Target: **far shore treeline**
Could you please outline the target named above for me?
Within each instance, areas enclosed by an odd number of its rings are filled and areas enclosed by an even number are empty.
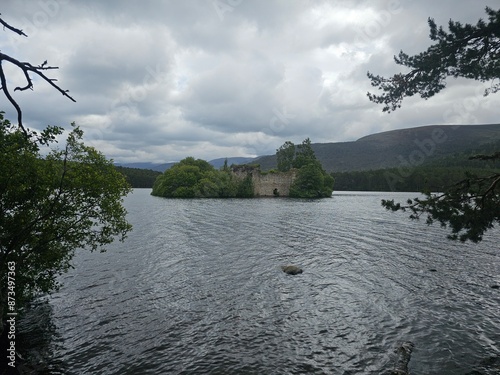
[[[134,188],[152,188],[155,181],[158,176],[161,175],[161,172],[155,171],[150,169],[132,168],[120,166],[115,166],[116,169],[123,174],[126,178],[128,183]]]
[[[487,176],[496,170],[500,170],[500,166],[495,169],[488,167],[483,168],[475,167],[459,167],[455,166],[443,167],[427,167],[421,166],[408,171],[409,175],[404,177],[398,175],[400,171],[396,168],[361,171],[339,172],[335,172],[330,174],[335,180],[334,190],[339,191],[384,191],[407,192],[417,192],[426,190],[433,191],[439,191],[448,186],[454,181],[463,180],[469,174],[474,174],[480,176]],[[126,176],[128,182],[135,188],[152,188],[157,177],[163,174],[161,172],[145,169],[119,167],[115,167]],[[400,178],[392,180],[395,176]]]
[[[409,168],[398,167],[381,169],[372,169],[323,173],[327,175],[333,177],[335,181],[334,189],[338,191],[392,191],[401,192],[434,191],[442,191],[457,181],[461,181],[471,175],[482,176],[487,176],[496,171],[500,170],[500,161],[469,160],[475,153],[486,153],[491,151],[485,147],[477,148],[468,152],[455,153],[436,159],[432,159],[427,163]],[[120,167],[116,166],[118,170],[125,175],[129,183],[135,188],[153,188],[154,184],[158,177],[164,175],[160,172],[147,169]],[[288,141],[278,150],[277,155],[282,151],[282,161],[281,170],[286,170],[286,146],[290,146]],[[213,177],[222,171],[210,166],[205,168],[212,171],[207,173]],[[211,182],[218,183],[225,178],[220,176]],[[230,186],[227,191],[233,192],[239,189],[234,186]],[[320,164],[330,163],[320,159]],[[222,170],[228,171],[227,164]],[[262,172],[274,171],[269,169]],[[289,147],[288,152],[293,149]],[[203,161],[203,165],[208,162]]]

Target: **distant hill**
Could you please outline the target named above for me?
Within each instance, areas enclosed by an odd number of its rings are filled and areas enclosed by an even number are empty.
[[[372,170],[405,166],[405,162],[411,166],[418,166],[430,163],[435,163],[441,159],[464,153],[472,154],[497,149],[500,144],[500,123],[490,125],[462,125],[458,126],[440,125],[434,125],[389,131],[366,136],[352,142],[326,143],[320,143],[312,144],[312,148],[326,171],[333,172]],[[276,155],[258,157],[254,162],[261,165],[262,171],[276,168]]]
[[[175,162],[166,163],[162,164],[158,164],[143,162],[145,163],[138,162],[136,163],[117,163],[116,165],[121,167],[137,169],[146,169],[160,172],[164,173],[163,172],[173,166]],[[229,167],[232,164],[247,164],[253,162],[256,158],[236,157],[230,157],[226,158],[221,158],[210,160],[209,163],[218,169],[223,166],[226,159],[227,159]]]
[[[152,163],[148,162],[137,162],[135,163],[116,163],[116,166],[120,167],[136,169],[140,169],[151,170],[159,172],[163,172],[174,164],[174,162],[171,163],[157,164]]]
[[[239,165],[252,163],[255,159],[256,158],[236,157],[233,157],[229,158],[222,158],[211,160],[208,162],[217,169],[218,169],[223,166],[226,160],[227,160],[229,166],[233,164]]]
[[[489,125],[462,125],[458,126],[444,125],[434,125],[389,131],[366,136],[351,142],[323,143],[314,143],[311,147],[327,172],[341,172],[371,170],[399,167],[405,167],[405,163],[413,166],[428,165],[438,165],[443,160],[447,160],[446,165],[452,165],[450,161],[460,155],[489,152],[500,149],[500,124]],[[229,164],[242,164],[259,163],[263,172],[277,167],[275,154],[255,158],[233,157],[227,158]],[[146,169],[163,172],[175,163],[162,164],[146,163],[128,163],[116,164],[123,167]],[[218,169],[223,165],[226,158],[219,158],[208,162]]]

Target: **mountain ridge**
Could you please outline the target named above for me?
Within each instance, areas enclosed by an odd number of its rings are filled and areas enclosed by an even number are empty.
[[[331,143],[313,143],[311,147],[327,172],[338,172],[372,170],[398,167],[419,166],[448,156],[466,151],[471,152],[475,150],[479,152],[500,141],[500,124],[486,124],[482,125],[429,125],[377,133],[362,137],[355,141]],[[263,170],[271,169],[276,167],[276,155],[258,157],[254,162],[260,164]]]
[[[418,166],[446,157],[461,153],[483,152],[483,150],[500,146],[500,124],[482,124],[478,125],[430,125],[386,131],[361,137],[355,141],[342,142],[312,143],[313,150],[327,172],[340,172],[370,170],[399,167]],[[255,158],[233,157],[227,157],[228,165],[245,163],[260,164],[262,171],[276,168],[276,155],[264,155]],[[118,163],[117,165],[125,167],[150,169],[163,172],[175,163],[154,164],[150,163]],[[222,166],[226,158],[219,158],[208,161],[217,168]]]

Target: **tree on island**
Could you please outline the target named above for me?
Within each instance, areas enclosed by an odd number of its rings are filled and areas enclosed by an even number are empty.
[[[307,138],[299,145],[297,145],[297,150],[293,164],[293,167],[299,169],[309,164],[314,163],[318,161],[312,147],[311,139]]]
[[[402,51],[394,57],[397,64],[410,68],[409,72],[396,74],[389,78],[367,73],[372,85],[383,91],[382,95],[368,94],[369,100],[384,105],[383,112],[390,112],[400,108],[403,98],[418,94],[426,100],[445,88],[446,77],[463,77],[483,82],[492,81],[491,87],[485,90],[484,96],[500,91],[500,82],[495,82],[500,76],[500,11],[486,7],[488,22],[481,19],[474,25],[449,21],[449,32],[437,26],[433,19],[429,18],[428,23],[430,27],[430,39],[435,42],[425,51],[411,57]],[[411,211],[410,218],[417,219],[423,215],[427,216],[427,223],[439,222],[442,226],[451,228],[450,239],[477,242],[481,241],[485,232],[493,227],[495,223],[500,223],[500,173],[494,173],[486,177],[479,177],[471,174],[442,193],[438,194],[425,193],[425,199],[417,198],[408,200],[406,206],[388,199],[382,201],[383,206],[390,210]],[[500,152],[496,152],[491,155],[476,155],[474,159],[489,160],[500,160]]]
[[[286,141],[280,148],[276,150],[277,163],[277,167],[278,171],[282,172],[286,172],[290,170],[293,166],[294,161],[295,157],[295,146],[291,141]]]
[[[297,169],[297,176],[290,189],[289,196],[296,198],[315,198],[330,197],[333,191],[333,187],[334,181],[333,177],[324,171],[320,162],[316,157],[311,145],[311,141],[308,137],[296,148],[292,142],[287,141],[277,150],[276,155],[278,163],[278,170],[284,172],[293,168]]]
[[[26,303],[37,294],[51,292],[58,286],[57,276],[69,269],[76,249],[104,250],[104,246],[117,239],[123,240],[132,227],[126,220],[126,211],[122,205],[124,196],[130,192],[130,188],[123,175],[116,170],[111,160],[107,160],[103,154],[83,143],[83,131],[75,126],[67,135],[65,144],[57,148],[56,138],[63,135],[63,128],[56,126],[47,126],[41,133],[27,128],[23,122],[23,113],[10,91],[2,64],[6,62],[20,69],[26,81],[24,86],[16,87],[14,91],[33,89],[32,74],[39,77],[65,96],[74,101],[67,91],[63,90],[43,73],[48,70],[56,69],[45,62],[37,66],[19,60],[0,52],[0,69],[1,91],[17,112],[17,125],[4,118],[4,113],[0,111],[0,314],[4,323],[8,313],[10,318],[21,312]],[[22,36],[26,36],[22,31],[11,26],[0,18],[0,22],[5,28]]]
[[[205,160],[187,157],[174,165],[156,178],[151,195],[169,198],[220,198],[243,197],[253,197],[253,185],[250,177],[239,181],[231,174],[226,162],[222,170],[217,170]]]
[[[251,173],[242,178],[237,177],[227,165],[227,160],[221,169],[217,170],[205,160],[187,157],[174,165],[158,176],[153,187],[151,195],[168,198],[249,198],[254,197],[254,186]],[[290,189],[289,196],[299,198],[311,198],[330,197],[333,190],[333,177],[325,172],[315,156],[311,146],[311,142],[308,137],[295,151],[295,146],[292,142],[288,141],[277,150],[278,159],[282,160],[280,172],[286,173],[292,168],[297,169],[297,176]],[[251,169],[256,166],[241,166]]]

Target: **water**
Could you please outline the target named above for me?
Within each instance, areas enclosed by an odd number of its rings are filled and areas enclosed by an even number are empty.
[[[445,229],[408,220],[406,214],[386,212],[379,202],[390,195],[402,200],[413,195],[388,193],[337,193],[330,199],[307,201],[286,199],[170,200],[149,196],[149,190],[136,189],[125,201],[134,230],[125,243],[113,244],[106,253],[78,252],[74,260],[75,269],[60,279],[64,285],[57,293],[36,303],[20,327],[33,355],[43,357],[45,373],[59,374],[381,374],[394,367],[394,347],[407,340],[416,344],[410,365],[413,374],[467,374],[476,369],[485,374],[499,374],[500,340],[500,291],[490,286],[500,283],[499,230],[489,233],[481,244],[462,244],[445,240]],[[279,267],[286,264],[300,265],[305,270],[301,276],[287,276]]]

